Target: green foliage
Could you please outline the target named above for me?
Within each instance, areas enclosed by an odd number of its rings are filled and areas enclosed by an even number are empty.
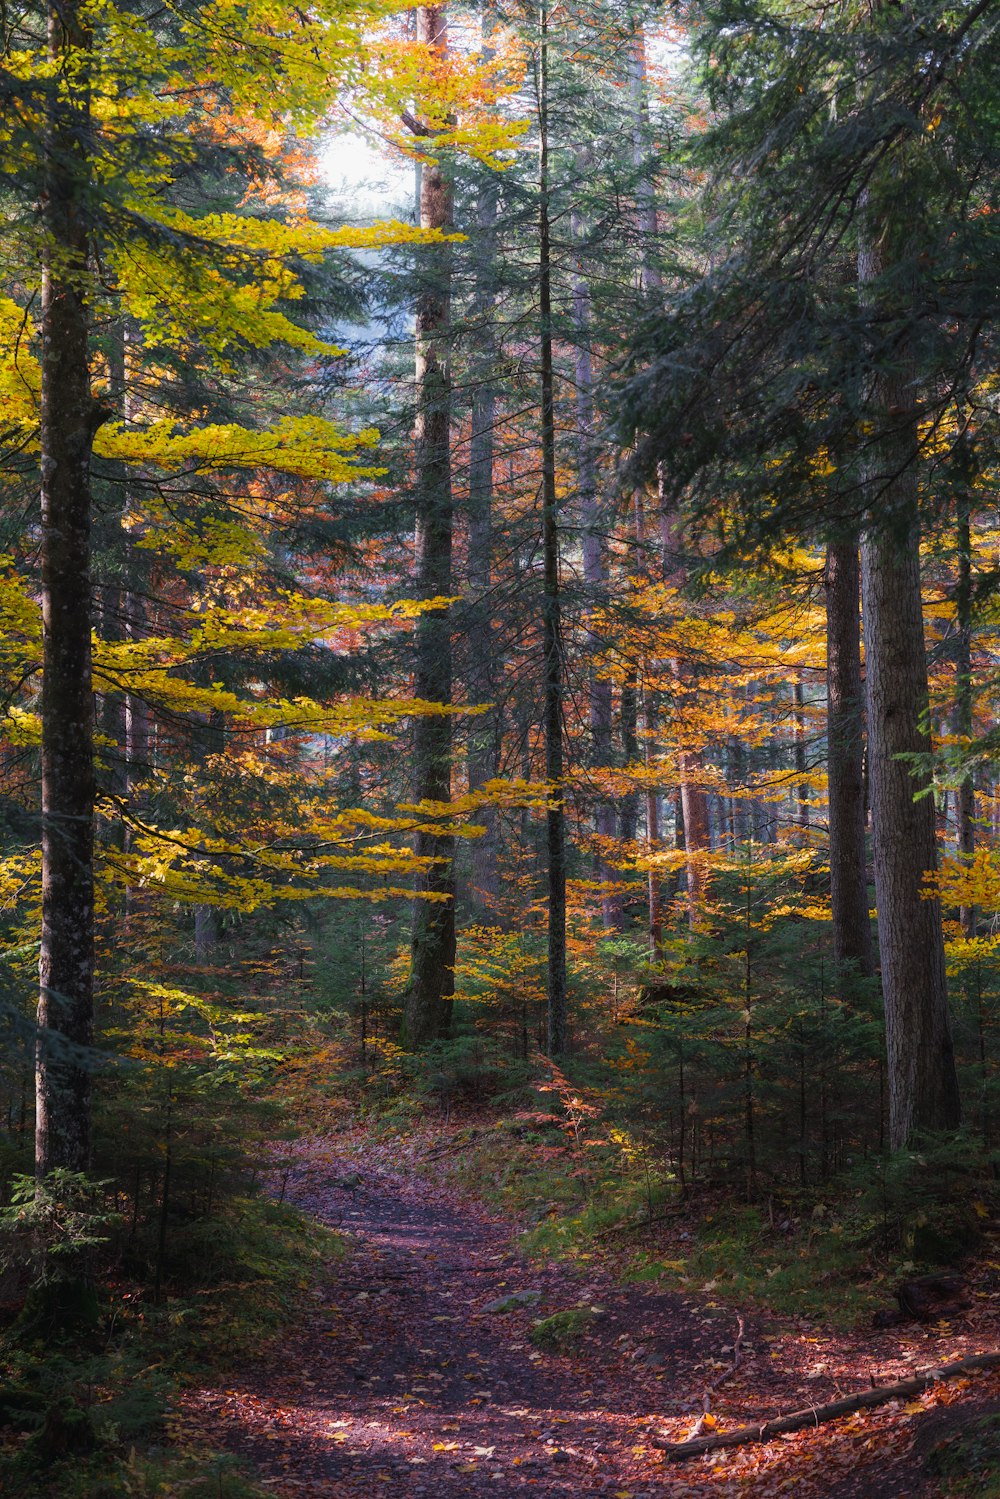
[[[173,1270],[183,1294],[156,1307],[133,1284],[120,1282],[104,1300],[104,1338],[98,1352],[68,1345],[58,1352],[48,1343],[7,1336],[0,1345],[0,1490],[19,1499],[98,1499],[150,1499],[165,1492],[243,1499],[262,1494],[232,1458],[176,1451],[168,1442],[168,1412],[178,1383],[199,1371],[223,1371],[237,1358],[258,1354],[263,1344],[293,1318],[319,1267],[343,1253],[340,1238],[288,1208],[257,1198],[225,1202],[174,1255]],[[4,1429],[8,1438],[18,1430],[30,1435],[28,1443],[3,1444]],[[52,1451],[53,1432],[73,1450]],[[37,1459],[43,1446],[53,1460],[43,1469]]]
[[[871,1224],[870,1237],[873,1248],[883,1254],[901,1255],[914,1264],[928,1269],[957,1264],[976,1248],[998,1199],[993,1154],[984,1151],[978,1141],[963,1130],[955,1134],[928,1138],[920,1146],[879,1159],[855,1174],[861,1202]]]
[[[533,1346],[541,1350],[562,1354],[570,1353],[579,1343],[593,1325],[599,1313],[592,1307],[578,1307],[558,1312],[535,1322],[529,1334],[529,1339]]]
[[[416,1066],[415,1079],[419,1095],[437,1104],[447,1118],[455,1111],[473,1111],[487,1107],[506,1109],[515,1100],[529,1098],[532,1068],[515,1056],[497,1039],[477,1031],[465,1030],[427,1049]]]
[[[838,1204],[833,1209],[821,1204],[803,1214],[787,1204],[766,1213],[755,1207],[721,1205],[715,1213],[692,1215],[690,1233],[682,1246],[674,1239],[671,1248],[685,1248],[684,1258],[668,1259],[650,1253],[638,1255],[630,1275],[637,1279],[661,1279],[688,1292],[701,1292],[712,1304],[753,1305],[778,1315],[850,1328],[865,1320],[879,1301],[879,1290],[872,1285],[870,1251],[864,1242],[853,1238],[840,1208],[851,1204]]]
[[[1000,1414],[991,1412],[961,1426],[932,1449],[927,1463],[928,1473],[944,1481],[944,1486],[936,1490],[942,1499],[997,1499],[1000,1494]]]
[[[110,1182],[61,1168],[49,1173],[41,1182],[28,1175],[14,1175],[9,1186],[9,1205],[0,1209],[0,1266],[6,1267],[32,1259],[36,1284],[62,1279],[67,1268],[74,1277],[89,1253],[108,1243],[113,1226],[121,1221],[109,1198]]]

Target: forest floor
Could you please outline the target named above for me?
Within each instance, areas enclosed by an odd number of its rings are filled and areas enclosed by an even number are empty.
[[[930,1451],[985,1414],[1000,1412],[1000,1371],[937,1385],[921,1395],[774,1440],[667,1464],[654,1441],[686,1437],[703,1411],[706,1389],[719,1429],[756,1422],[975,1353],[1000,1348],[1000,1299],[981,1293],[969,1313],[948,1323],[843,1333],[788,1319],[778,1320],[713,1301],[709,1285],[697,1296],[619,1280],[613,1249],[587,1263],[528,1262],[515,1251],[518,1226],[456,1191],[434,1164],[448,1157],[447,1130],[417,1132],[405,1145],[350,1131],[297,1143],[283,1185],[290,1203],[348,1236],[348,1253],[310,1293],[309,1310],[284,1338],[220,1387],[189,1388],[177,1417],[184,1439],[226,1448],[252,1461],[268,1491],[290,1499],[349,1499],[360,1494],[405,1499],[458,1499],[477,1494],[614,1495],[616,1499],[790,1492],[841,1499],[918,1499],[942,1493],[993,1493],[992,1487],[948,1489],[927,1473]],[[573,1335],[562,1352],[532,1344],[535,1323],[563,1311]],[[509,1310],[497,1304],[525,1292]]]

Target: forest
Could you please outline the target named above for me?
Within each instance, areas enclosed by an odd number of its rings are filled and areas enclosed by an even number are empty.
[[[783,1494],[888,1499],[1000,1495],[1000,20],[986,0],[153,0],[15,0],[0,7],[0,1315],[0,1493],[15,1499],[349,1499],[354,1496]]]

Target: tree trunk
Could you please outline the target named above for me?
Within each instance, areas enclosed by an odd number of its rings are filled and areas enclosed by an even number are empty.
[[[972,597],[970,516],[968,499],[964,497],[959,504],[957,531],[958,573],[956,593],[957,631],[955,733],[967,742],[972,738],[974,705],[971,657],[972,629],[971,609]],[[967,771],[961,778],[955,792],[957,848],[962,863],[971,864],[975,853],[975,791],[972,773]],[[968,903],[960,907],[960,922],[967,937],[974,938],[977,930],[977,912],[974,904]]]
[[[415,308],[417,412],[415,442],[417,516],[416,535],[416,581],[418,598],[451,595],[453,513],[450,456],[451,394],[450,353],[450,305],[451,251],[447,245],[426,248],[422,253],[424,277]],[[450,1023],[456,947],[454,899],[454,838],[445,835],[417,833],[417,854],[435,860],[423,878],[423,889],[434,898],[415,901],[411,942],[411,972],[404,1008],[405,1043],[417,1048],[445,1034]],[[422,614],[416,630],[415,695],[446,706],[452,704],[452,626],[446,609]],[[416,718],[414,733],[414,797],[446,803],[451,797],[452,717],[446,714]],[[452,186],[441,162],[425,162],[420,177],[420,226],[425,229],[449,230],[453,218]],[[417,39],[443,57],[447,50],[447,20],[444,6],[421,6],[416,11]]]
[[[549,1055],[558,1058],[567,1047],[566,902],[566,860],[562,730],[563,710],[561,605],[559,571],[558,501],[556,482],[555,423],[551,281],[551,242],[549,212],[548,0],[541,0],[539,15],[538,90],[539,143],[539,273],[543,551],[544,571],[543,620],[545,761],[550,804],[547,814],[547,860],[548,928],[547,955],[547,1043]]]
[[[931,747],[925,730],[928,694],[920,572],[920,520],[916,464],[920,454],[915,372],[908,347],[908,324],[914,313],[899,268],[909,258],[908,226],[900,212],[879,208],[882,182],[866,190],[860,203],[858,274],[860,306],[868,321],[872,366],[865,391],[867,442],[862,456],[866,522],[860,550],[868,723],[868,766],[873,827],[876,900],[886,1032],[890,1147],[897,1150],[922,1131],[958,1127],[961,1111],[949,1017],[940,901],[923,898],[925,876],[937,868],[934,798],[925,772],[915,774],[909,756],[927,754]],[[882,9],[886,0],[872,0],[873,9]],[[900,203],[898,181],[892,190]],[[915,195],[908,212],[920,204]]]
[[[78,3],[49,11],[48,42],[60,89],[50,105],[43,210],[45,242],[41,313],[41,553],[43,640],[42,733],[42,922],[36,1063],[36,1172],[40,1179],[56,1168],[87,1171],[90,1159],[90,1092],[94,965],[94,709],[91,677],[90,464],[94,433],[105,415],[91,393],[88,346],[89,320],[86,291],[89,246],[86,219],[89,95],[78,65],[89,42]]]
[[[150,767],[150,715],[146,702],[135,694],[127,693],[125,697],[125,793],[128,806],[134,811],[137,784],[148,774]],[[125,553],[125,590],[123,596],[126,637],[131,641],[143,641],[147,633],[145,589],[147,580],[144,558],[133,529],[128,527],[123,542]],[[138,335],[126,322],[123,328],[123,392],[121,405],[123,419],[127,425],[139,418],[138,403],[130,385],[139,374],[140,345]],[[129,514],[135,503],[127,479],[125,489],[125,515]],[[126,827],[125,848],[130,847],[130,829]]]
[[[573,296],[575,401],[574,405],[578,511],[582,535],[583,576],[588,610],[599,610],[607,604],[608,577],[606,551],[598,489],[597,458],[594,424],[593,367],[591,344],[591,297],[588,283],[578,263],[573,280]],[[612,683],[599,677],[595,662],[603,644],[598,634],[590,629],[587,641],[589,666],[588,687],[591,763],[597,769],[610,766],[612,755]],[[607,863],[602,851],[595,857],[595,877],[602,883],[602,921],[606,930],[620,929],[622,924],[621,901],[607,889],[615,878],[615,872]],[[615,806],[602,796],[595,806],[595,831],[602,842],[615,838]],[[572,219],[573,241],[580,242],[583,220],[575,210]],[[582,152],[577,161],[577,171],[581,181],[586,175],[588,156]]]
[[[662,292],[662,276],[655,259],[659,230],[654,186],[648,165],[653,157],[649,128],[647,61],[643,23],[640,22],[631,38],[628,66],[629,89],[632,102],[632,128],[633,164],[636,174],[635,193],[643,290],[649,293]]]
[[[624,682],[620,691],[619,719],[620,723],[622,754],[626,766],[636,764],[638,757],[638,691],[634,682]],[[632,844],[637,836],[639,804],[637,791],[629,791],[618,800],[618,836],[624,844]]]
[[[866,477],[869,514],[892,515],[894,528],[868,529],[862,541],[862,586],[867,685],[869,763],[874,834],[876,899],[885,1014],[891,1148],[900,1150],[918,1131],[958,1127],[960,1120],[959,1096],[949,1018],[940,901],[924,898],[924,879],[937,865],[934,803],[925,774],[915,775],[906,756],[926,754],[930,747],[922,722],[927,712],[928,692],[920,578],[920,535],[914,466],[918,445],[912,375],[908,371],[876,375],[870,388],[870,404],[880,437],[873,439]],[[873,281],[878,273],[877,252],[862,255],[862,283]]]
[[[468,490],[468,580],[470,596],[466,629],[468,654],[467,685],[471,703],[492,705],[487,712],[468,720],[468,775],[470,791],[475,791],[499,774],[501,734],[500,710],[496,703],[498,680],[491,591],[493,563],[493,500],[496,406],[495,372],[499,353],[496,335],[497,229],[498,198],[496,174],[484,167],[478,193],[476,240],[473,249],[475,287],[473,301],[470,373],[471,385],[471,420]],[[472,894],[475,904],[494,913],[498,896],[498,821],[496,809],[488,806],[476,815],[487,831],[471,845]],[[491,39],[497,18],[486,8],[483,15],[481,57],[486,64],[496,56]]]
[[[693,927],[701,918],[707,882],[706,856],[709,852],[711,839],[708,798],[705,792],[696,782],[702,768],[700,753],[686,750],[678,755],[678,767],[684,828],[687,882],[686,887],[689,921]]]
[[[663,893],[660,873],[651,861],[647,875],[649,948],[652,961],[657,962],[663,955]],[[651,772],[656,763],[657,749],[655,739],[658,717],[653,693],[647,684],[643,693],[645,741],[644,757],[647,774]],[[659,789],[648,783],[645,794],[646,810],[647,852],[652,860],[661,846],[659,807]]]
[[[711,843],[710,813],[707,793],[699,783],[703,772],[703,756],[698,748],[678,746],[677,755],[678,778],[685,834],[686,870],[686,891],[690,926],[696,925],[701,918],[707,882],[707,857]],[[679,553],[676,514],[667,503],[661,487],[660,500],[660,522],[663,541],[663,567],[665,579],[679,589],[685,584],[684,566]],[[675,658],[670,664],[672,674],[680,686],[684,683],[686,674],[683,661]]]
[[[797,678],[793,684],[794,726],[794,764],[797,783],[795,819],[796,826],[804,833],[809,827],[810,819],[809,793],[810,789],[806,778],[807,772],[805,700],[803,685],[801,679]]]
[[[827,715],[829,828],[832,914],[834,952],[837,963],[854,962],[865,975],[872,972],[873,960],[866,870],[863,705],[860,646],[859,565],[857,542],[853,540],[830,543],[826,558]]]
[[[226,745],[226,724],[224,715],[218,710],[194,713],[191,725],[191,751],[193,763],[202,769],[211,759],[224,756]],[[220,936],[220,910],[209,902],[198,902],[193,908],[194,957],[198,964],[212,963]],[[280,738],[282,729],[268,730],[268,743],[274,735]],[[211,683],[213,674],[210,670],[204,674],[206,685]],[[210,770],[207,779],[212,780]]]

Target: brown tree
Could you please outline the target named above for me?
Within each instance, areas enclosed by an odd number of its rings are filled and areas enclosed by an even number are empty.
[[[453,505],[450,452],[452,399],[450,357],[451,250],[445,244],[429,246],[421,252],[423,276],[416,307],[416,365],[417,409],[415,451],[417,516],[415,541],[417,597],[427,599],[452,595]],[[432,860],[423,881],[429,899],[415,901],[411,942],[411,970],[404,1011],[404,1033],[408,1045],[421,1046],[445,1033],[450,1022],[456,945],[454,901],[454,838],[446,834],[420,832],[415,843],[418,854]],[[418,716],[414,729],[413,789],[415,799],[445,803],[450,799],[453,744],[452,718],[447,714]],[[446,608],[423,613],[416,631],[415,693],[420,699],[451,706],[453,685],[451,622]],[[453,193],[446,164],[439,160],[424,161],[420,175],[419,219],[422,229],[447,231],[453,223]],[[420,6],[416,13],[417,39],[443,59],[447,53],[447,14],[445,6]],[[417,134],[430,137],[433,129],[420,120],[408,121]]]
[[[829,828],[832,914],[834,954],[838,963],[853,962],[866,974],[872,972],[872,949],[866,867],[865,830],[863,703],[860,646],[859,556],[856,538],[831,543],[826,553],[827,723]]]
[[[47,123],[46,168],[42,207],[45,242],[41,312],[41,559],[43,631],[42,742],[42,926],[36,1060],[36,1171],[39,1179],[58,1167],[85,1172],[90,1161],[90,1090],[94,968],[94,705],[91,678],[91,459],[94,434],[110,412],[94,398],[90,377],[88,290],[90,239],[88,220],[88,152],[90,104],[85,70],[80,65],[90,40],[81,4],[67,0],[48,11],[48,45],[54,73]]]

